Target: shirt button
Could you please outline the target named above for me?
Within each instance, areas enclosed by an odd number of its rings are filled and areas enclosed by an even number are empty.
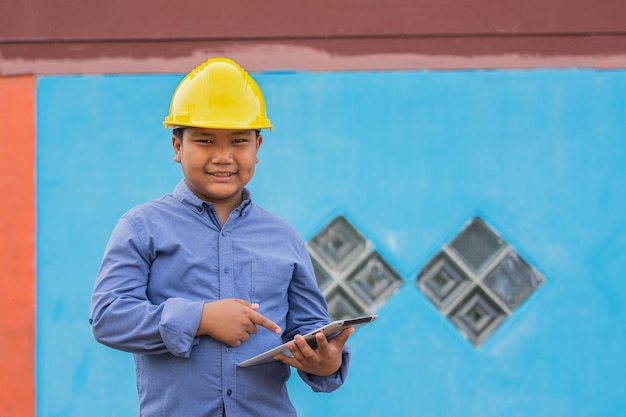
[[[222,233],[222,236],[226,237],[226,235],[227,235],[225,231],[222,231],[221,235]]]
[[[224,271],[227,275],[230,271],[230,268],[229,267],[225,267],[224,270]]]
[[[232,348],[228,347],[230,348],[226,348],[226,353],[230,354],[232,350]]]
[[[229,397],[230,396],[232,395],[232,390],[230,389],[228,389],[226,393]]]
[[[200,212],[202,212],[204,210],[203,207],[197,207],[197,211]]]

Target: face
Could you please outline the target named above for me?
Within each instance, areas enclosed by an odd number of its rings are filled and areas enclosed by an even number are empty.
[[[262,136],[257,136],[255,130],[240,130],[197,128],[185,128],[182,140],[173,135],[172,139],[175,155],[174,160],[180,163],[188,186],[202,200],[214,203],[219,208],[235,209],[241,202],[241,191],[253,176],[257,160],[257,153],[262,141]]]

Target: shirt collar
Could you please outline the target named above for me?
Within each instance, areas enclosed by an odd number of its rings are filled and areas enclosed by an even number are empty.
[[[202,200],[194,194],[183,179],[176,186],[172,194],[179,201],[190,208],[195,212],[201,214],[206,207],[213,207],[213,203]],[[251,203],[251,193],[246,187],[242,191],[242,203],[233,211],[240,211],[240,215],[242,216]]]

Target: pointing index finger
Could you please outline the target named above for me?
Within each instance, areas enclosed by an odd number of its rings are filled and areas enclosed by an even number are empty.
[[[252,320],[255,324],[265,328],[277,334],[283,333],[282,332],[281,328],[275,323],[266,317],[259,313],[255,312],[252,316]]]

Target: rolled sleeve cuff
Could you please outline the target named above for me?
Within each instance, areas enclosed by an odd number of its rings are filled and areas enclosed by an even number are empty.
[[[198,339],[195,335],[199,325],[204,302],[200,301],[193,301],[181,298],[172,298],[165,301],[159,325],[159,330],[164,343],[169,352],[173,355],[179,357],[188,358],[194,346],[198,343]]]

